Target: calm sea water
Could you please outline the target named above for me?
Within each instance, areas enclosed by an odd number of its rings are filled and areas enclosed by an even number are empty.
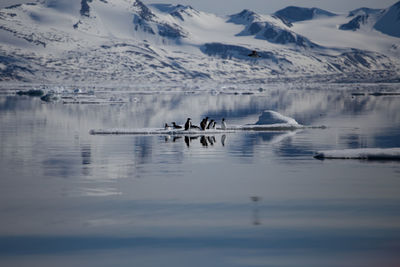
[[[45,103],[37,98],[0,94],[0,266],[305,266],[400,266],[400,162],[346,160],[317,160],[312,157],[319,150],[371,147],[400,147],[400,95],[353,95],[347,90],[292,90],[267,90],[250,94],[167,93],[141,94],[126,93],[122,96],[129,103],[110,105]],[[291,132],[243,132],[193,138],[176,138],[168,136],[89,135],[90,129],[158,127],[168,122],[184,123],[188,116],[197,124],[204,115],[219,120],[224,116],[229,124],[255,123],[262,110],[271,109],[294,118],[304,125],[326,125],[327,129],[309,129]]]

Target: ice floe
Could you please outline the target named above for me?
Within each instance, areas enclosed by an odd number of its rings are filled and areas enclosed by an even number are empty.
[[[188,130],[180,129],[151,128],[135,129],[99,129],[95,130],[95,129],[90,130],[90,134],[126,134],[147,135],[151,134],[170,135],[206,135],[217,134],[232,133],[242,131],[290,131],[305,128],[309,128],[298,123],[292,118],[283,115],[277,112],[269,110],[266,110],[260,115],[259,119],[255,124],[235,125],[227,125],[225,129],[219,128],[202,130],[198,129],[192,129]]]
[[[367,148],[351,149],[333,150],[323,151],[319,151],[314,157],[318,159],[354,159],[377,160],[400,160],[400,147],[395,148]]]

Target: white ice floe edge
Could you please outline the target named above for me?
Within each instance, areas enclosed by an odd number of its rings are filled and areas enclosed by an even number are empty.
[[[320,151],[316,153],[315,158],[320,159],[354,159],[377,160],[400,160],[400,146],[395,148],[370,148],[348,149],[336,150]]]
[[[281,131],[296,130],[301,129],[306,127],[300,125],[284,124],[256,125],[252,124],[250,125],[230,126],[225,129],[217,128],[218,129],[198,130],[186,130],[180,129],[170,130],[166,130],[158,128],[131,129],[94,129],[90,130],[90,134],[94,135],[99,134],[121,134],[144,135],[202,135],[232,133],[243,131]]]

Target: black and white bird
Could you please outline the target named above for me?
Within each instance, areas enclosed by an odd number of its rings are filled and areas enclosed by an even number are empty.
[[[175,129],[180,129],[183,127],[178,125],[174,122],[172,122],[172,127]]]
[[[200,126],[201,130],[205,130],[207,126],[208,122],[208,117],[205,118],[201,121]]]
[[[188,118],[185,124],[185,128],[183,129],[187,130],[190,130],[191,128],[191,118]]]
[[[227,126],[226,125],[225,120],[223,117],[221,123],[221,128],[222,130],[226,130]]]
[[[216,124],[214,120],[212,119],[209,124],[208,123],[207,129],[214,129]]]
[[[212,125],[211,124],[210,129],[216,129],[216,123],[218,122],[214,121]]]

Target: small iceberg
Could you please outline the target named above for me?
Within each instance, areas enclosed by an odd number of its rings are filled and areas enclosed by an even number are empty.
[[[299,126],[299,123],[294,119],[290,117],[285,116],[275,111],[270,110],[266,110],[259,116],[259,120],[254,124],[258,125],[262,125],[281,124],[286,124]]]
[[[306,127],[300,124],[294,119],[290,117],[285,116],[275,111],[269,110],[265,110],[259,117],[258,121],[254,124],[248,124],[241,126],[237,126],[236,129],[246,130],[261,131],[275,130],[276,131],[297,130]]]
[[[361,148],[359,149],[349,149],[337,150],[321,151],[316,154],[313,158],[320,159],[353,159],[376,160],[400,160],[400,148]]]

